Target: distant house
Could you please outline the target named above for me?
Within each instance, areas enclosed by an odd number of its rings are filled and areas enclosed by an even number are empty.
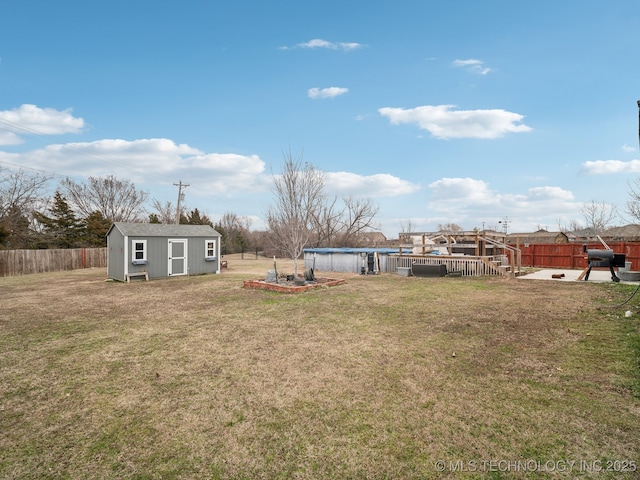
[[[640,241],[640,225],[634,224],[628,224],[628,225],[616,227],[612,227],[600,233],[599,236],[604,240],[608,242],[631,242]],[[584,228],[567,234],[570,236],[571,241],[586,243],[591,242],[599,242],[597,235],[592,228]]]
[[[541,228],[539,231],[528,233],[512,233],[507,235],[506,239],[506,243],[510,245],[541,244],[552,244],[569,243],[569,239],[568,235],[562,232],[550,232]]]
[[[601,236],[604,239],[608,241],[620,241],[627,242],[636,241],[640,240],[640,225],[632,224],[619,227],[613,227],[606,230]]]
[[[377,246],[386,244],[387,240],[386,236],[382,232],[376,231],[370,231],[361,233],[362,237],[363,244],[373,246]]]
[[[176,225],[115,222],[107,232],[107,253],[108,277],[120,281],[126,281],[133,276],[145,274],[149,279],[162,278],[184,275],[194,275],[220,273],[220,234],[209,225]]]

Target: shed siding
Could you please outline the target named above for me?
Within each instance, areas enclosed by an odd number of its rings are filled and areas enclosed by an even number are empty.
[[[149,235],[139,235],[149,226],[142,224],[131,225],[115,224],[110,230],[107,238],[108,246],[108,277],[124,282],[127,273],[133,273],[146,271],[150,279],[167,278],[169,270],[169,240],[186,240],[186,253],[187,257],[186,274],[195,275],[214,273],[220,273],[219,263],[220,241],[219,233],[212,229],[207,233],[205,229],[206,237],[194,235],[194,226],[187,226],[183,229],[178,226],[167,226],[166,230],[172,235],[157,235],[161,226],[152,225],[149,229],[154,231]],[[137,241],[146,241],[146,264],[137,265],[133,264],[134,254],[133,243]],[[207,239],[215,241],[215,260],[205,260],[205,248]],[[119,228],[121,226],[130,229],[129,236],[125,236]],[[139,233],[132,236],[131,233]]]
[[[168,276],[169,254],[168,248],[169,240],[179,240],[179,238],[169,237],[129,237],[129,251],[134,240],[147,240],[148,257],[148,263],[145,265],[135,265],[131,264],[132,258],[130,252],[129,257],[129,273],[137,272],[146,270],[150,278],[162,278]],[[209,274],[218,272],[218,261],[205,261],[205,241],[213,237],[201,238],[194,237],[185,239],[187,243],[187,275]],[[216,251],[219,251],[217,244]]]
[[[107,253],[108,261],[107,265],[108,269],[108,277],[118,280],[123,281],[125,280],[125,274],[124,267],[125,263],[124,256],[124,238],[120,231],[114,230],[107,238]]]
[[[206,241],[214,238],[210,237],[208,238],[193,238],[188,240],[188,252],[189,274],[192,275],[199,275],[203,274],[216,273],[218,269],[218,261],[206,261],[205,258],[205,249]],[[218,254],[219,249],[216,241],[216,254]]]
[[[132,273],[146,271],[150,279],[155,278],[168,277],[168,250],[167,239],[162,237],[128,237],[128,256],[127,260],[128,266],[128,273]],[[138,240],[147,240],[147,264],[143,265],[136,265],[132,264],[133,258],[132,244]]]

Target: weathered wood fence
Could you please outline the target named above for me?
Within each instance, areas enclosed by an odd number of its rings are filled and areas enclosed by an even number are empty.
[[[10,250],[0,250],[0,277],[14,276],[28,274],[81,269],[95,267],[107,267],[107,248],[79,248],[77,249]]]

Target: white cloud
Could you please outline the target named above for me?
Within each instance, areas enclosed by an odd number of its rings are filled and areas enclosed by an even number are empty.
[[[265,163],[256,155],[247,155],[213,153],[185,158],[180,165],[180,169],[193,178],[193,183],[203,181],[202,190],[208,190],[209,195],[213,192],[227,194],[268,189],[272,178],[265,175]]]
[[[333,42],[321,39],[312,39],[310,41],[298,44],[293,47],[280,47],[281,49],[286,50],[293,48],[316,49],[322,48],[323,49],[339,50],[348,51],[355,50],[364,47],[364,45],[359,43],[353,42]]]
[[[629,153],[634,152],[638,149],[634,147],[625,144],[622,146],[622,150]]]
[[[193,186],[192,190],[200,189],[223,194],[241,190],[265,188],[266,178],[264,174],[265,164],[257,155],[247,155],[216,153],[205,153],[198,149],[185,144],[177,144],[170,139],[159,138],[130,141],[118,139],[108,139],[91,142],[50,145],[42,149],[11,155],[0,152],[0,160],[9,159],[13,165],[21,165],[69,176],[104,176],[110,174],[139,183],[152,184],[171,184],[180,178]]]
[[[481,201],[492,196],[485,181],[468,178],[444,178],[430,184],[429,187],[433,192],[434,199],[439,200],[445,200],[465,198],[475,201]]]
[[[24,104],[19,107],[11,110],[0,111],[0,125],[5,132],[0,138],[0,145],[9,145],[22,143],[19,135],[27,134],[46,135],[52,135],[70,133],[81,133],[84,126],[84,119],[71,115],[71,109],[62,110],[62,111],[49,108],[41,108],[31,104]]]
[[[303,48],[328,48],[333,49],[337,48],[336,44],[325,40],[319,39],[313,39],[307,42],[298,44],[297,46]]]
[[[572,192],[563,189],[559,187],[543,186],[545,187],[533,187],[528,190],[527,201],[534,202],[542,202],[571,201],[575,200]]]
[[[364,176],[349,172],[327,172],[326,187],[329,193],[339,195],[371,196],[372,197],[392,197],[414,193],[420,189],[419,185],[410,182],[388,174],[377,174],[368,176]]]
[[[476,74],[485,75],[492,71],[492,69],[484,66],[484,62],[480,60],[475,59],[457,60],[452,61],[452,66],[465,68],[469,71]]]
[[[466,138],[474,138],[491,139],[501,137],[507,133],[517,133],[531,131],[530,127],[521,123],[524,116],[519,114],[500,109],[482,110],[452,110],[455,105],[444,105],[432,106],[428,105],[409,109],[385,107],[378,110],[381,115],[388,118],[393,125],[404,124],[417,124],[420,129],[429,131],[435,137],[441,139]]]
[[[584,162],[582,168],[586,174],[601,175],[623,173],[636,173],[640,172],[640,161],[638,159],[625,162],[618,160],[600,160]]]
[[[345,94],[349,91],[348,88],[338,87],[329,87],[327,88],[310,88],[308,91],[308,97],[313,99],[334,98],[341,95]]]
[[[17,145],[23,143],[23,140],[19,136],[12,132],[6,131],[0,131],[0,145]],[[4,124],[0,121],[0,125],[4,128]]]
[[[578,209],[573,193],[558,187],[551,186],[533,187],[522,193],[501,193],[491,189],[485,181],[471,178],[444,178],[429,184],[431,196],[428,206],[429,211],[435,215],[463,217],[469,222],[475,222],[479,219],[498,218],[506,215],[515,217],[521,221],[529,218],[533,224],[539,223],[552,212],[555,216],[574,212]]]

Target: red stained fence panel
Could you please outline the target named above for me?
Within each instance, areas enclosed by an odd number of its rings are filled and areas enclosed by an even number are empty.
[[[567,244],[526,244],[520,245],[522,256],[522,266],[535,267],[577,269],[583,269],[587,266],[586,255],[583,251],[583,243],[569,243]],[[637,271],[640,270],[640,242],[608,242],[608,246],[617,254],[625,254],[625,261],[632,263],[631,270]],[[589,249],[604,249],[604,246],[598,242],[591,242],[586,244]]]

